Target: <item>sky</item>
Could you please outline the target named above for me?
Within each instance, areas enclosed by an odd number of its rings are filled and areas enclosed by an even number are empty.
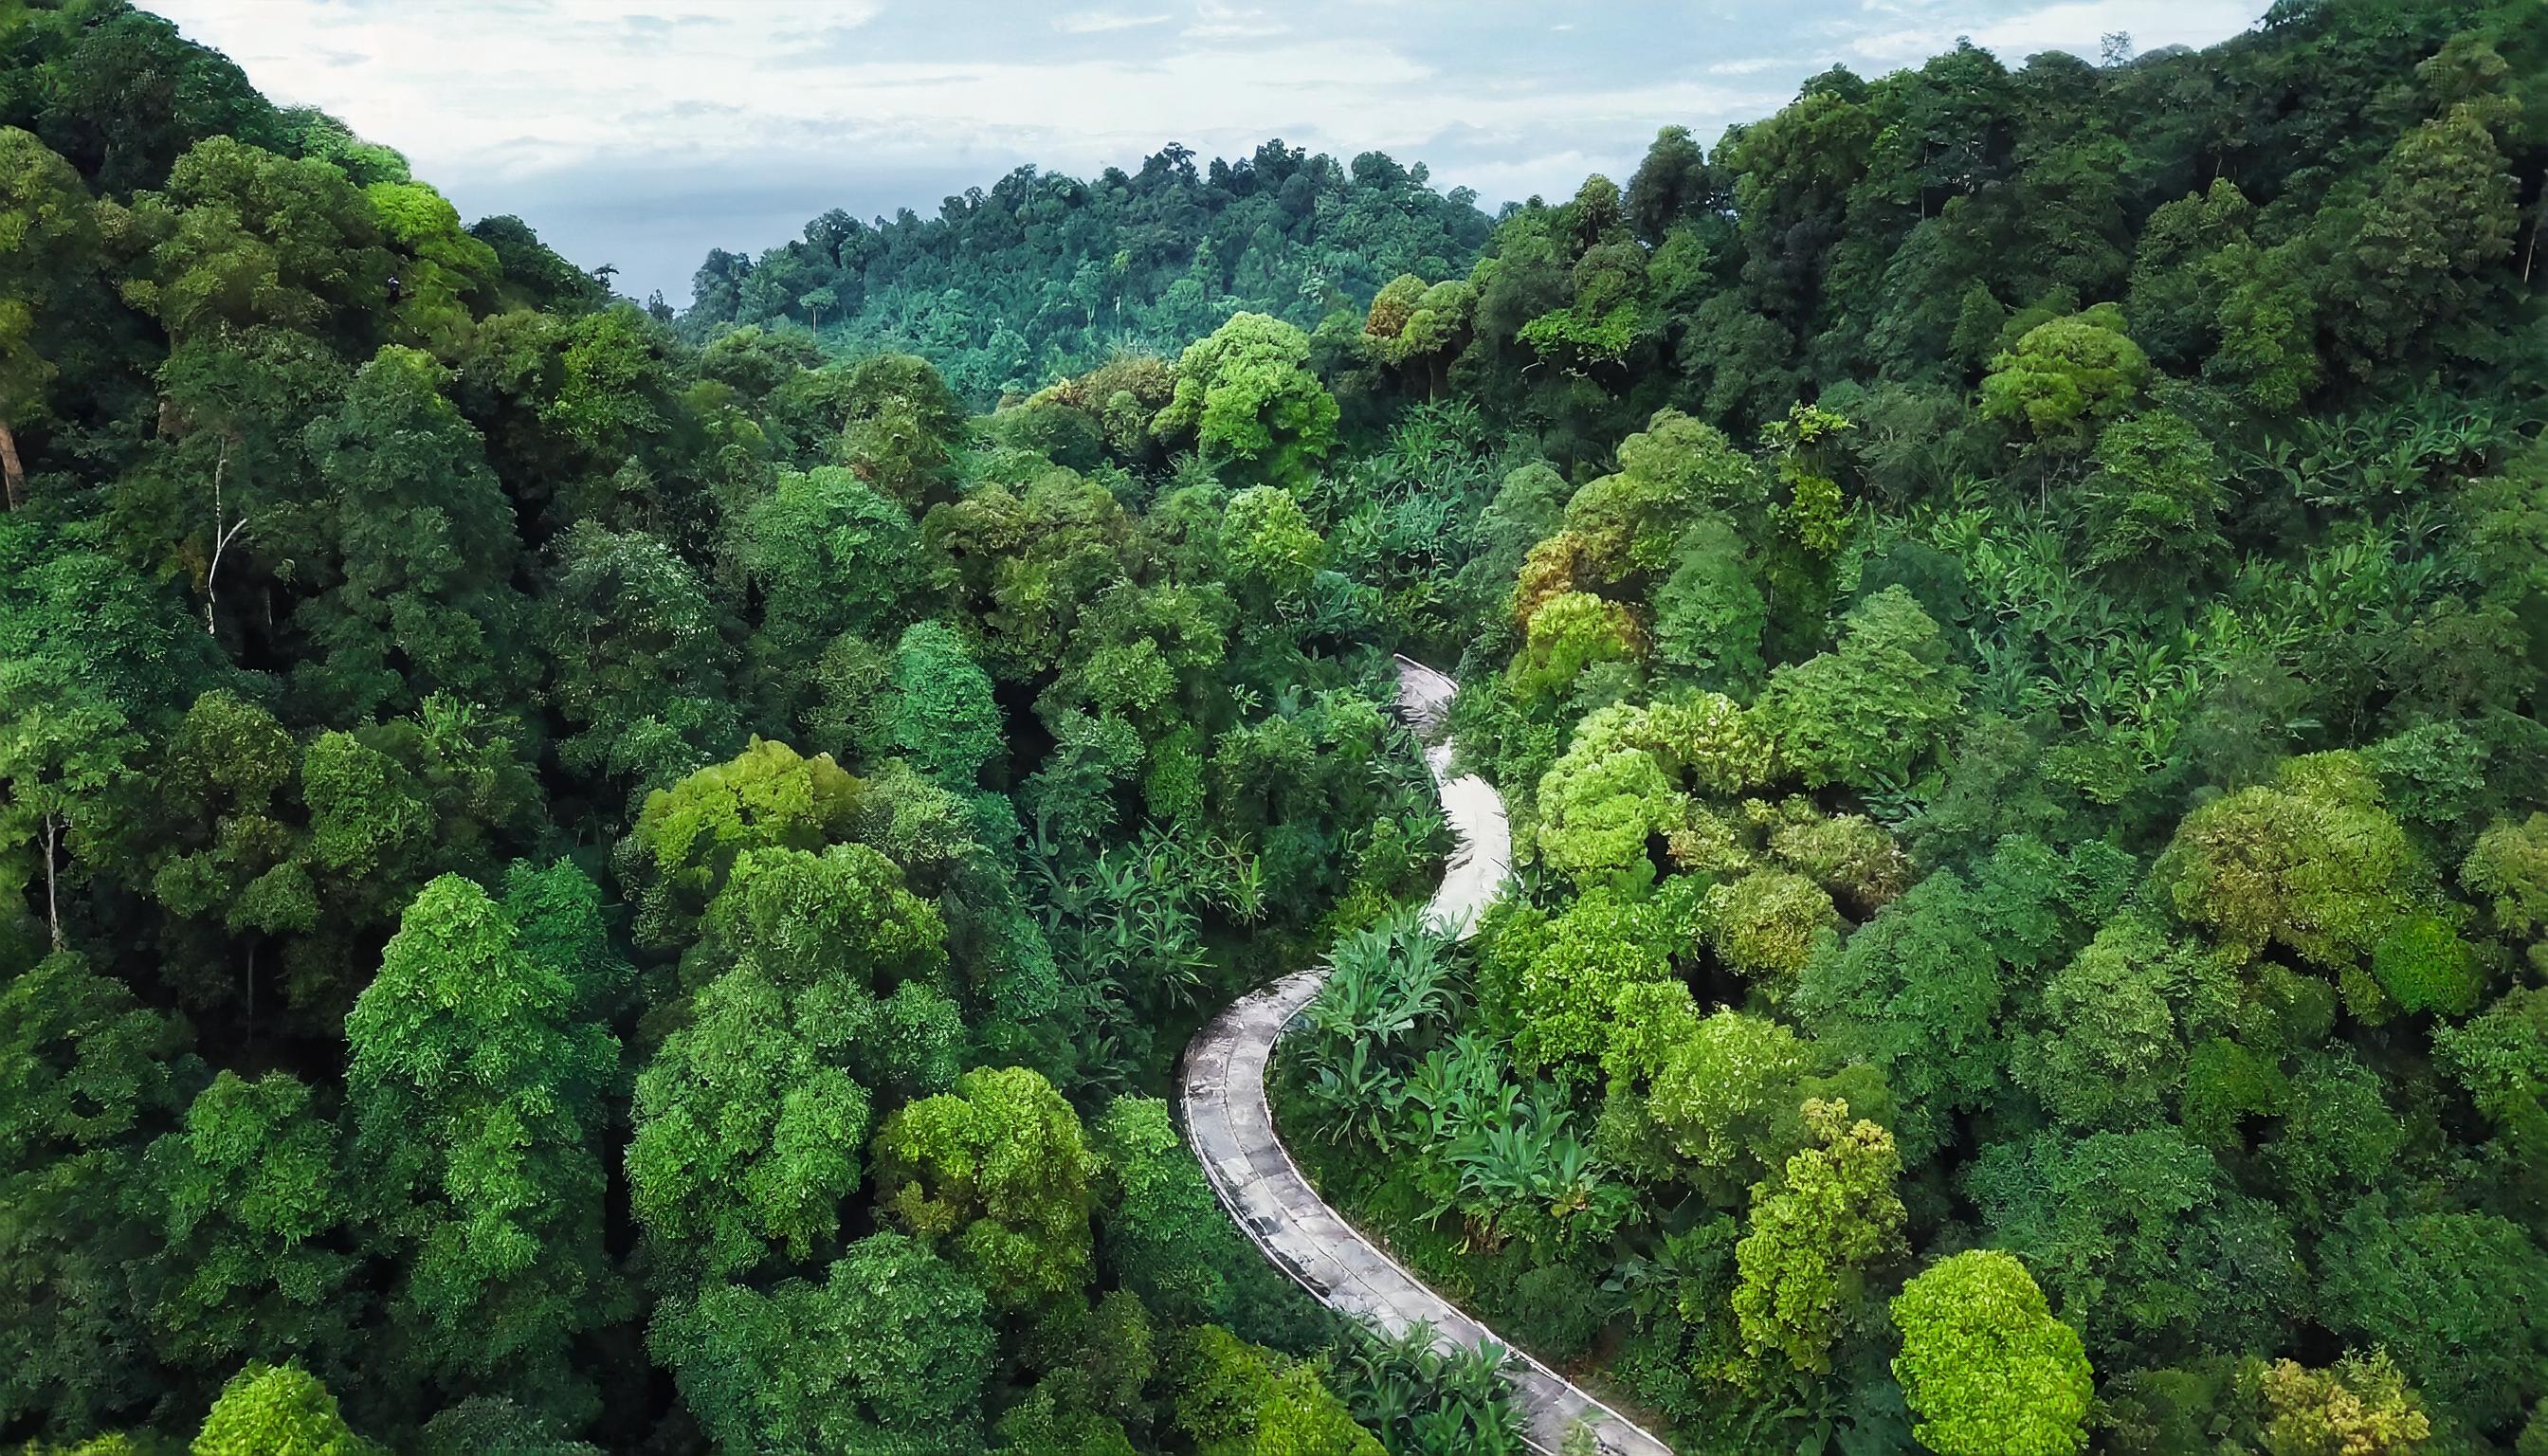
[[[2254,24],[2266,0],[1587,0],[1535,5],[1500,0],[1122,0],[990,3],[986,0],[143,0],[194,39],[227,52],[276,102],[321,106],[368,139],[397,147],[469,218],[512,212],[580,265],[616,265],[621,292],[687,303],[690,276],[710,246],[755,253],[799,234],[806,220],[837,206],[865,219],[908,207],[930,216],[944,196],[991,183],[1021,163],[1085,175],[1181,141],[1204,156],[1244,156],[1270,136],[1343,157],[1374,148],[1429,167],[1436,186],[1474,188],[1487,209],[1534,195],[1565,197],[1595,170],[1623,182],[1661,126],[1683,124],[1711,144],[1726,125],[1774,112],[1805,78],[1839,62],[1872,77],[1970,38],[2013,64],[2044,48],[2095,55],[2105,35],[2126,32],[2138,50],[2214,44]]]

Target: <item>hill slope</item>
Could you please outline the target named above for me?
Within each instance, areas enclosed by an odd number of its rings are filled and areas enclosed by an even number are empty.
[[[959,393],[981,405],[1092,367],[1120,346],[1170,355],[1237,311],[1263,312],[1309,327],[1338,304],[1361,308],[1393,276],[1466,271],[1491,227],[1467,190],[1434,191],[1421,164],[1408,168],[1375,151],[1344,163],[1276,140],[1237,162],[1216,159],[1200,170],[1191,150],[1171,144],[1129,173],[1114,167],[1087,181],[1024,166],[991,186],[945,199],[935,219],[905,211],[868,224],[836,210],[808,223],[803,236],[753,258],[716,250],[702,263],[683,327],[698,338],[725,324],[816,324],[835,352],[911,351],[933,359]]]

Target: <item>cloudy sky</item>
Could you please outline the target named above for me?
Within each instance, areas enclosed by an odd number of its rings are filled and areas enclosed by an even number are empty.
[[[797,234],[805,220],[833,206],[866,218],[991,182],[1022,161],[1082,174],[1181,141],[1206,155],[1242,155],[1269,136],[1342,156],[1372,148],[1430,165],[1437,185],[1474,187],[1487,207],[1536,194],[1567,195],[1592,170],[1624,179],[1660,125],[1684,124],[1710,143],[1725,125],[1774,111],[1804,78],[1837,61],[1870,75],[1917,61],[1965,35],[2015,62],[2046,47],[2095,53],[2102,35],[2125,31],[2139,48],[2214,43],[2254,23],[2266,0],[1572,0],[1561,5],[1483,0],[1103,0],[1093,8],[969,0],[143,0],[199,41],[227,51],[271,98],[324,107],[369,138],[398,147],[469,217],[515,212],[580,264],[617,264],[622,291],[687,302],[690,274],[710,245],[754,252]]]

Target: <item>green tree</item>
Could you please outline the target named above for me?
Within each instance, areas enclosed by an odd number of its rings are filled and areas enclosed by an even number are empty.
[[[2381,1075],[2345,1048],[2305,1052],[2291,1076],[2280,1135],[2264,1148],[2264,1161],[2281,1187],[2281,1204],[2302,1228],[2320,1228],[2342,1205],[2371,1188],[2393,1169],[2411,1142],[2407,1127],[2390,1106]]]
[[[1584,592],[1565,592],[1547,598],[1527,618],[1526,650],[1513,659],[1508,678],[1515,689],[1526,696],[1563,696],[1587,669],[1602,664],[1633,663],[1642,655],[1643,643],[1631,613],[1623,606]]]
[[[2216,1158],[2170,1128],[2126,1134],[2098,1133],[2074,1139],[2052,1132],[1986,1147],[1965,1179],[2000,1246],[2023,1258],[2051,1294],[2061,1318],[2084,1330],[2100,1360],[2164,1360],[2184,1351],[2238,1352],[2270,1345],[2307,1300],[2308,1290],[2290,1229],[2271,1205],[2236,1191]]]
[[[2521,1228],[2502,1218],[2481,1213],[2398,1213],[2376,1198],[2358,1203],[2339,1221],[2321,1246],[2318,1296],[2320,1320],[2343,1339],[2386,1349],[2406,1376],[2438,1409],[2451,1411],[2479,1430],[2508,1426],[2548,1382],[2548,1255]]]
[[[860,1006],[858,1023],[843,1017],[835,994],[796,1001],[751,970],[734,970],[718,977],[697,994],[689,1024],[670,1037],[636,1080],[633,1138],[626,1152],[633,1215],[644,1228],[668,1283],[738,1276],[781,1252],[801,1261],[838,1235],[843,1209],[861,1188],[871,1099],[842,1065],[852,1037],[874,1019],[872,1004]]]
[[[1946,1121],[1954,1112],[1988,1108],[2001,1097],[2013,1037],[2007,1018],[2013,996],[2035,983],[2085,940],[2081,926],[2106,917],[2129,884],[2132,861],[2096,842],[2059,857],[2033,840],[2011,837],[1968,876],[1949,869],[1929,876],[1841,943],[1827,943],[1805,966],[1789,1004],[1803,1026],[1842,1056],[1882,1069],[1899,1104],[1894,1124],[1909,1159],[1921,1161],[1950,1140]]]
[[[485,457],[480,436],[443,394],[448,375],[423,352],[387,348],[359,371],[340,410],[311,422],[305,438],[335,507],[324,538],[309,547],[321,566],[320,589],[294,616],[316,651],[300,665],[301,682],[316,700],[347,716],[410,710],[427,693],[445,690],[469,702],[511,702],[531,674],[523,638],[525,604],[513,588],[520,552],[511,510]]]
[[[2424,1449],[2433,1428],[2415,1394],[2384,1349],[2364,1355],[2350,1352],[2325,1371],[2313,1371],[2289,1359],[2276,1361],[2254,1379],[2266,1408],[2265,1439],[2268,1456],[2408,1456]]]
[[[1890,834],[1864,815],[1825,815],[1798,799],[1779,805],[1780,819],[1770,827],[1768,847],[1772,858],[1813,881],[1859,919],[1875,912],[1906,889],[1911,864]]]
[[[1583,542],[1588,567],[1601,583],[1648,579],[1666,570],[1688,530],[1726,512],[1743,511],[1762,502],[1766,485],[1761,471],[1716,427],[1670,409],[1657,411],[1640,430],[1619,441],[1617,473],[1586,483],[1568,501],[1565,526]]]
[[[1277,599],[1307,591],[1320,568],[1325,548],[1291,492],[1270,485],[1242,490],[1230,498],[1221,528],[1221,546],[1236,580]]]
[[[2488,123],[2485,104],[2462,103],[2401,136],[2376,173],[2376,192],[2365,201],[2338,296],[2353,318],[2348,328],[2352,369],[2366,376],[2385,352],[2408,347],[2424,331],[2447,323],[2488,297],[2481,276],[2485,267],[2510,253],[2518,224],[2518,185]]]
[[[2219,461],[2210,442],[2184,417],[2165,410],[2151,410],[2119,418],[2102,432],[2093,454],[2097,469],[2085,487],[2089,507],[2089,566],[2135,563],[2152,567],[2197,564],[2223,543],[2218,524],[2226,500]]]
[[[834,1262],[822,1282],[788,1279],[767,1292],[722,1282],[660,1307],[649,1334],[650,1348],[672,1371],[683,1402],[722,1451],[828,1450],[906,1453],[968,1448],[979,1430],[983,1394],[992,1371],[994,1336],[981,1290],[919,1241],[884,1231],[859,1241]]]
[[[718,612],[697,574],[666,543],[650,535],[578,520],[551,545],[552,578],[537,610],[553,667],[553,689],[560,709],[577,731],[559,745],[561,759],[580,772],[649,792],[735,751],[744,735],[739,715],[728,698],[727,646]]]
[[[193,1456],[373,1456],[383,1449],[355,1434],[340,1415],[335,1398],[317,1379],[297,1367],[251,1362],[227,1384],[189,1449]]]
[[[517,943],[530,961],[567,978],[571,1005],[578,1020],[607,1021],[619,1011],[629,992],[633,970],[616,953],[606,921],[611,912],[598,885],[572,861],[562,859],[545,865],[522,860],[507,866],[501,882],[503,910],[514,921]]]
[[[841,844],[813,853],[781,845],[752,849],[739,856],[706,916],[706,948],[766,976],[775,985],[797,993],[832,979],[880,994],[907,982],[936,983],[947,969],[945,918],[939,907],[908,889],[901,868],[865,844]]]
[[[227,1369],[248,1354],[286,1355],[332,1362],[343,1357],[359,1309],[347,1284],[355,1266],[342,1232],[352,1211],[343,1186],[335,1129],[313,1109],[311,1089],[287,1073],[270,1072],[252,1082],[225,1070],[191,1103],[182,1129],[156,1138],[141,1163],[140,1202],[163,1232],[164,1244],[136,1278],[161,1358],[198,1370]]]
[[[430,185],[412,181],[380,180],[371,183],[363,190],[387,245],[399,255],[398,294],[392,312],[400,341],[446,350],[458,345],[472,321],[471,303],[487,296],[500,275],[496,250],[462,228],[457,210]]]
[[[2150,366],[2140,347],[2127,334],[2122,311],[2111,305],[2099,305],[2080,314],[2045,322],[2025,332],[2013,348],[1996,356],[1981,388],[1982,410],[1990,417],[2024,423],[2039,439],[2072,448],[2085,448],[2094,430],[2132,408],[2150,377]]]
[[[2373,977],[2396,1006],[2407,1013],[2437,1012],[2462,1017],[2475,1008],[2483,987],[2483,972],[2477,952],[2436,915],[2426,912],[2402,917],[2372,948],[2371,968]]]
[[[1891,1303],[1893,1321],[1902,1334],[1902,1350],[1891,1366],[1919,1422],[1914,1432],[1926,1447],[1945,1456],[2064,1456],[2086,1448],[2084,1422],[2094,1391],[2090,1368],[2078,1332],[2050,1316],[2044,1295],[2022,1261],[1997,1250],[1970,1250],[1939,1261],[1908,1282]]]
[[[164,745],[148,780],[125,815],[134,829],[141,863],[129,870],[180,924],[214,922],[231,934],[285,935],[316,928],[320,912],[308,828],[289,802],[304,760],[303,750],[271,712],[224,688],[199,695]],[[208,999],[188,969],[172,964],[162,974],[189,1001]],[[223,991],[230,990],[230,966],[219,970]],[[251,961],[240,978],[254,974]]]
[[[1749,980],[1773,1001],[1783,1000],[1824,937],[1837,927],[1839,917],[1830,895],[1807,876],[1765,867],[1711,888],[1706,896],[1707,944],[1725,965]]]
[[[802,1262],[833,1244],[861,1181],[875,1087],[934,1089],[951,1075],[958,1020],[934,983],[944,970],[943,924],[935,908],[903,888],[899,870],[868,847],[843,844],[818,856],[787,849],[749,850],[708,911],[709,945],[728,965],[693,997],[687,1023],[670,1035],[635,1081],[634,1135],[626,1152],[632,1209],[666,1283],[674,1287],[740,1276],[778,1255]]]
[[[987,768],[1002,757],[1003,723],[990,681],[952,628],[935,621],[918,623],[905,630],[895,650],[892,666],[894,745],[925,774],[957,790],[971,790]]]
[[[2506,992],[2484,1012],[2457,1026],[2438,1026],[2433,1035],[2434,1064],[2463,1088],[2480,1113],[2497,1128],[2516,1169],[2540,1169],[2542,1152],[2548,1152],[2548,989],[2521,986]]]
[[[792,673],[845,630],[873,637],[889,628],[903,612],[917,583],[918,534],[905,510],[842,467],[825,467],[785,476],[739,520],[735,549],[736,563],[759,595],[762,606],[761,631],[775,672]]]
[[[495,877],[500,856],[539,819],[538,781],[515,750],[516,725],[439,695],[425,700],[414,717],[319,734],[301,755],[299,793],[309,812],[307,855],[254,886],[265,894],[240,906],[280,929],[305,931],[284,944],[284,990],[297,1015],[325,1025],[337,1022],[353,999],[377,939],[428,880],[443,871]]]
[[[1699,1168],[1702,1185],[1721,1195],[1758,1182],[1803,1145],[1779,1145],[1783,1136],[1803,1131],[1790,1127],[1805,1096],[1800,1087],[1818,1063],[1812,1049],[1789,1028],[1766,1018],[1721,1008],[1656,1049],[1648,1110],[1655,1126],[1671,1138],[1675,1150]],[[1627,1010],[1629,996],[1647,983],[1638,983],[1621,992],[1620,1009]],[[1686,990],[1676,983],[1659,983],[1680,991],[1686,1005]]]
[[[1666,949],[1669,933],[1653,901],[1631,901],[1598,890],[1580,897],[1556,917],[1519,916],[1503,921],[1492,935],[1481,971],[1481,998],[1491,1022],[1509,1035],[1514,1063],[1526,1071],[1543,1071],[1570,1078],[1589,1078],[1606,1044],[1613,1000],[1623,987],[1673,978]]]
[[[1953,663],[1938,626],[1903,587],[1891,587],[1860,603],[1848,614],[1840,643],[1832,652],[1774,671],[1756,708],[1762,728],[1775,743],[1780,765],[1810,787],[1841,783],[1868,789],[1911,777],[1946,743],[1960,716],[1966,672]]]
[[[1637,747],[1604,747],[1604,735],[1588,735],[1580,729],[1575,743],[1541,779],[1536,793],[1537,822],[1532,833],[1541,861],[1585,888],[1608,886],[1633,895],[1652,881],[1656,869],[1648,853],[1648,843],[1683,825],[1688,813],[1687,801],[1677,791],[1653,754]]]
[[[2151,870],[2152,884],[2180,917],[2204,929],[2241,956],[2253,956],[2278,943],[2323,970],[2336,971],[2358,964],[2411,907],[2423,872],[2403,829],[2381,804],[2379,783],[2360,755],[2326,752],[2288,761],[2277,771],[2274,783],[2250,787],[2202,805],[2186,816]]]
[[[1089,1141],[1103,1168],[1097,1222],[1100,1259],[1162,1320],[1183,1323],[1230,1323],[1271,1330],[1301,1303],[1251,1246],[1245,1243],[1214,1198],[1200,1166],[1171,1122],[1167,1104],[1156,1099],[1127,1095],[1115,1098],[1091,1130]]]
[[[0,780],[9,786],[7,801],[0,804],[0,852],[6,855],[7,875],[15,892],[39,887],[48,935],[57,953],[69,945],[62,918],[64,882],[81,872],[72,862],[77,836],[124,782],[142,744],[122,708],[83,685],[46,680],[41,665],[27,664],[11,682],[0,683]]]
[[[1385,1456],[1381,1442],[1354,1423],[1349,1410],[1320,1380],[1315,1366],[1288,1363],[1272,1352],[1242,1342],[1218,1325],[1200,1325],[1188,1336],[1173,1402],[1174,1426],[1194,1440],[1200,1456]]]
[[[56,1433],[96,1429],[145,1397],[156,1381],[141,1356],[149,1344],[127,1286],[128,1266],[150,1251],[146,1232],[128,1222],[116,1194],[137,1180],[141,1139],[178,1113],[184,1079],[197,1075],[184,1023],[139,1003],[126,984],[96,971],[74,954],[56,953],[12,973],[0,987],[0,1201],[13,1215],[0,1223],[0,1298],[14,1314],[0,1328],[0,1417],[41,1421]]]
[[[840,458],[864,481],[914,513],[951,499],[956,478],[955,450],[964,441],[963,410],[937,367],[927,360],[908,353],[882,353],[864,358],[848,368],[839,389],[823,393],[840,412]]]
[[[424,1424],[414,1449],[418,1456],[470,1456],[476,1452],[502,1451],[511,1456],[600,1456],[601,1447],[560,1435],[557,1422],[501,1397],[477,1396],[443,1409]]]
[[[946,1246],[956,1265],[978,1279],[996,1308],[1020,1312],[1049,1303],[1079,1288],[1092,1254],[1089,1222],[1097,1163],[1085,1145],[1077,1116],[1042,1075],[1025,1067],[967,1071],[951,1092],[923,1099],[894,1112],[875,1137],[879,1206],[926,1243]]]
[[[101,362],[80,356],[75,328],[99,321],[104,299],[94,271],[98,242],[93,204],[82,181],[70,165],[26,131],[0,127],[0,206],[8,225],[0,233],[0,497],[11,511],[26,503],[26,470],[18,433],[46,419],[64,362],[80,372]]]
[[[1654,595],[1656,657],[1663,663],[1689,675],[1689,680],[1712,689],[1740,692],[1756,687],[1764,671],[1760,642],[1768,620],[1768,606],[1732,525],[1719,514],[1704,514],[1684,533],[1676,552],[1678,564]]]
[[[1850,1121],[1846,1102],[1812,1101],[1802,1107],[1810,1140],[1788,1159],[1779,1174],[1753,1187],[1749,1233],[1736,1245],[1737,1282],[1731,1302],[1744,1346],[1756,1359],[1779,1355],[1798,1372],[1829,1371],[1829,1350],[1862,1303],[1868,1267],[1898,1251],[1905,1213],[1894,1186],[1902,1168],[1891,1134],[1868,1120]]]
[[[1175,393],[1151,426],[1162,437],[1193,439],[1205,465],[1229,472],[1240,482],[1290,487],[1307,484],[1333,445],[1339,412],[1336,403],[1309,369],[1310,338],[1297,327],[1261,314],[1240,313],[1184,351],[1178,361]]]
[[[370,315],[383,311],[396,260],[384,246],[376,214],[361,191],[336,166],[317,158],[290,158],[230,135],[197,140],[171,168],[164,193],[136,198],[134,229],[148,248],[147,263],[123,291],[128,301],[158,318],[173,339],[209,338],[224,328],[269,324],[344,341],[364,352],[377,337]]]
[[[0,657],[11,670],[0,678],[0,885],[38,909],[56,950],[66,946],[79,905],[76,890],[119,839],[145,733],[159,728],[218,676],[220,653],[168,596],[124,565],[27,513],[0,517]]]
[[[559,969],[522,953],[511,918],[475,883],[447,874],[423,888],[384,952],[381,971],[347,1016],[347,1107],[356,1171],[382,1244],[401,1264],[391,1303],[426,1370],[508,1385],[539,1404],[574,1403],[567,1375],[569,1341],[607,1320],[618,1299],[601,1240],[602,1172],[594,1148],[602,1090],[616,1072],[618,1045],[603,1025],[577,1019],[577,986]]]
[[[1477,310],[1477,290],[1467,281],[1453,279],[1426,286],[1412,274],[1402,274],[1375,295],[1362,332],[1376,354],[1388,364],[1422,380],[1426,399],[1441,395],[1447,363],[1471,340]]]
[[[636,927],[639,943],[666,946],[682,943],[699,915],[722,888],[740,855],[757,848],[780,847],[810,851],[849,837],[849,825],[860,799],[862,783],[822,753],[807,759],[785,744],[754,738],[733,760],[696,771],[670,787],[649,792],[637,822],[617,852],[624,881],[636,885],[640,911]]]
[[[2535,812],[2518,824],[2508,820],[2492,825],[2477,839],[2459,872],[2460,884],[2486,907],[2491,925],[2500,933],[2517,941],[2535,939],[2542,928],[2548,926],[2548,811]]]
[[[2167,1098],[2185,1076],[2188,1027],[2204,1009],[2222,1017],[2229,976],[2198,948],[2170,942],[2163,927],[2146,916],[2129,913],[2100,928],[2094,940],[2045,984],[2041,1006],[2042,1031],[2029,1038],[2011,1065],[2016,1081],[2042,1100],[2058,1121],[2077,1126],[2129,1129],[2151,1125],[2162,1117]]]

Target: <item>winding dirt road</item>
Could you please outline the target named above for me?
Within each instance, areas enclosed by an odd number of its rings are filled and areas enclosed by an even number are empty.
[[[1266,1100],[1265,1080],[1275,1041],[1317,995],[1326,972],[1320,965],[1286,976],[1235,1001],[1199,1032],[1187,1047],[1180,1073],[1179,1103],[1187,1134],[1218,1197],[1264,1254],[1323,1304],[1368,1319],[1392,1335],[1427,1322],[1440,1348],[1504,1343],[1375,1246],[1320,1200],[1281,1143]],[[1452,749],[1438,731],[1457,684],[1435,671],[1400,657],[1399,710],[1427,742],[1426,761],[1458,843],[1427,913],[1430,923],[1464,939],[1510,875],[1509,828],[1500,794],[1477,775],[1447,778]],[[1531,1445],[1554,1456],[1567,1430],[1580,1421],[1590,1428],[1600,1450],[1620,1456],[1672,1456],[1671,1447],[1517,1349],[1504,1368],[1526,1412]]]

